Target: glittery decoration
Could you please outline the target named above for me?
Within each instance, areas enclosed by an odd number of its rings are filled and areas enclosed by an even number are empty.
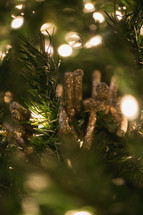
[[[102,82],[101,82],[97,85],[96,89],[97,95],[97,99],[101,100],[105,100],[104,101],[106,100],[108,103],[109,99],[109,88],[106,83]]]
[[[73,103],[73,94],[74,96],[73,91],[73,73],[71,72],[66,72],[64,76],[65,84],[65,89],[64,93],[65,99],[65,105],[67,114],[70,119],[72,119],[75,114],[75,111]]]
[[[16,102],[12,102],[9,107],[9,111],[10,109],[12,119],[17,122],[23,122],[21,121],[25,122],[29,120],[30,119],[30,115],[31,115],[30,111],[26,109],[18,103]]]
[[[69,124],[69,119],[67,115],[64,107],[62,103],[61,102],[60,109],[59,120],[59,124],[60,128],[59,135],[67,134],[71,132],[71,128]]]
[[[74,106],[77,113],[79,113],[81,110],[82,92],[82,79],[84,74],[82,70],[81,69],[77,69],[79,70],[74,71],[73,75],[74,85]]]
[[[95,100],[91,98],[87,98],[89,99],[85,99],[83,102],[83,104],[85,112],[90,112],[94,111],[95,112],[101,111],[104,110],[102,111],[106,110],[106,106],[104,101],[96,100]]]
[[[94,134],[95,125],[96,121],[96,113],[95,112],[91,112],[90,114],[88,123],[87,128],[86,134],[84,140],[84,148],[88,149],[88,151],[91,147],[92,142]]]
[[[116,106],[117,98],[117,92],[118,88],[117,84],[117,80],[115,76],[113,76],[110,83],[109,93],[110,95],[110,106],[116,107],[114,106]]]
[[[122,137],[123,136],[127,133],[128,125],[128,121],[126,116],[122,115],[121,118],[120,123],[117,130],[117,136]]]
[[[96,69],[93,73],[92,78],[92,98],[95,98],[97,95],[96,88],[99,83],[100,83],[101,77],[101,73],[97,70]]]

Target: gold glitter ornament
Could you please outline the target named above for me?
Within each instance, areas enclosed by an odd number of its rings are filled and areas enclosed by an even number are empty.
[[[75,111],[73,101],[73,94],[74,96],[73,87],[73,73],[71,72],[66,72],[64,76],[65,84],[65,89],[64,93],[65,103],[66,111],[69,118],[72,119],[75,114]]]
[[[91,147],[92,142],[94,134],[94,130],[96,121],[97,120],[96,115],[96,113],[95,112],[91,112],[90,114],[88,123],[86,133],[84,140],[84,146],[83,144],[84,148],[85,148],[89,150]]]
[[[96,70],[93,72],[92,79],[92,98],[95,98],[97,95],[96,88],[99,83],[100,83],[101,79],[101,75],[100,71]]]
[[[80,69],[77,70],[73,72],[74,88],[74,99],[73,101],[74,107],[76,111],[76,113],[79,113],[81,110],[82,92],[82,79],[84,74],[82,70]]]

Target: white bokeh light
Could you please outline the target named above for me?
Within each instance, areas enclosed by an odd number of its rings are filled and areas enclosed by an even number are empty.
[[[95,21],[96,22],[97,22],[101,23],[105,21],[104,17],[101,13],[97,12],[94,12],[93,14],[93,18]]]
[[[143,36],[143,24],[140,29],[140,35]]]
[[[68,211],[64,214],[67,215],[91,215],[93,214],[87,211],[79,211],[75,210],[71,210],[69,211]]]
[[[46,23],[42,25],[40,29],[41,33],[45,35],[51,34],[49,35],[51,35],[56,32],[56,25],[52,23]],[[47,34],[47,32],[48,32],[48,33]]]
[[[117,9],[116,13],[117,19],[120,20],[123,18],[123,14],[119,11]]]
[[[23,5],[21,4],[17,5],[15,7],[20,10],[23,8]]]
[[[52,56],[54,52],[54,49],[52,45],[51,45],[49,40],[45,40],[45,52],[46,52],[50,55]]]
[[[72,47],[66,44],[61,45],[58,49],[58,52],[60,56],[65,57],[67,57],[71,55],[72,53]]]
[[[131,95],[125,95],[121,100],[121,110],[122,114],[126,116],[129,120],[135,120],[137,118],[139,111],[139,106],[137,101],[136,98]]]
[[[93,12],[95,9],[94,5],[90,2],[86,2],[88,3],[85,3],[83,11],[86,13]]]
[[[82,44],[80,41],[81,38],[80,37],[77,32],[69,32],[65,35],[65,39],[69,44],[71,46],[74,48],[77,48],[81,46]]]
[[[24,18],[21,16],[17,16],[19,17],[15,17],[12,21],[11,24],[11,28],[16,29],[20,28],[23,24],[24,22]]]
[[[102,37],[99,35],[97,35],[93,37],[88,41],[86,42],[85,47],[85,48],[89,48],[97,46],[101,44],[102,44]]]

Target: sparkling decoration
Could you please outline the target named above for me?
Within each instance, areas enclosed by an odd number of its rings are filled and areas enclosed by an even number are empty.
[[[65,44],[61,45],[58,49],[58,52],[60,56],[65,57],[67,57],[71,55],[72,53],[72,47],[67,44]]]
[[[19,17],[15,17],[12,21],[11,24],[11,28],[16,29],[20,28],[23,24],[24,22],[24,18],[21,16],[17,16]]]
[[[121,108],[122,114],[126,116],[129,120],[135,120],[137,117],[139,113],[139,106],[137,100],[131,95],[126,95],[122,98],[121,103]]]
[[[124,96],[123,98],[117,97],[118,84],[117,77],[113,76],[111,79],[110,86],[103,82],[101,82],[101,73],[97,70],[94,71],[92,77],[92,86],[91,97],[83,100],[82,97],[82,81],[84,73],[79,69],[73,72],[66,72],[64,76],[64,80],[65,82],[64,87],[64,91],[61,103],[60,112],[59,122],[60,130],[59,134],[62,136],[66,134],[72,134],[79,144],[79,146],[84,148],[90,150],[95,132],[95,125],[97,120],[98,114],[96,114],[100,111],[104,112],[105,115],[111,116],[116,128],[116,135],[120,137],[124,136],[128,133],[129,135],[128,128],[129,128],[128,121],[133,116],[129,113],[133,113],[132,108],[137,116],[138,110],[137,101],[130,96]],[[77,130],[78,129],[72,125],[76,120],[83,110],[89,113],[89,119],[87,125],[86,131],[81,133],[79,137]],[[124,110],[128,110],[129,114],[128,115],[124,113]]]
[[[104,17],[101,13],[97,12],[94,12],[93,14],[93,18],[95,21],[96,22],[103,23],[105,21]]]

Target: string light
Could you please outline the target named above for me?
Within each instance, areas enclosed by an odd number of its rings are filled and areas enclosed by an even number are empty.
[[[94,5],[90,2],[86,2],[88,3],[85,3],[83,11],[86,13],[93,12],[95,9]]]
[[[116,11],[116,15],[118,20],[121,20],[123,18],[123,14],[119,11]]]
[[[21,3],[20,5],[17,5],[14,7],[20,10],[24,7],[23,6]]]
[[[52,56],[54,52],[54,49],[50,44],[49,40],[46,40],[45,43],[45,52],[46,52],[50,55]]]
[[[65,57],[67,57],[71,55],[72,53],[72,47],[66,44],[61,45],[58,49],[58,52],[60,56]]]
[[[11,25],[11,26],[13,29],[17,29],[21,27],[22,26],[24,22],[24,18],[21,16],[17,16],[19,17],[16,17],[12,20]]]
[[[82,44],[80,41],[81,38],[79,36],[77,32],[69,32],[65,35],[65,39],[69,44],[71,46],[74,48],[80,47]]]
[[[143,36],[143,24],[140,29],[140,35]]]
[[[94,22],[98,22],[101,23],[105,21],[104,17],[101,13],[97,12],[96,12],[94,13],[93,14],[93,19],[96,21]]]
[[[121,103],[121,110],[122,114],[126,116],[129,120],[135,120],[137,118],[139,111],[139,106],[137,100],[131,95],[126,95],[122,98]]]
[[[93,214],[87,211],[79,211],[75,210],[71,210],[69,211],[68,211],[64,214],[67,215],[91,215]]]
[[[51,35],[56,32],[56,25],[52,23],[46,23],[42,25],[40,29],[41,33],[45,35],[51,34],[49,35]],[[48,32],[48,33],[47,34],[47,32]]]
[[[101,44],[102,44],[102,37],[100,35],[96,35],[96,36],[91,38],[90,40],[86,42],[85,47],[85,48],[89,48],[97,46]]]

